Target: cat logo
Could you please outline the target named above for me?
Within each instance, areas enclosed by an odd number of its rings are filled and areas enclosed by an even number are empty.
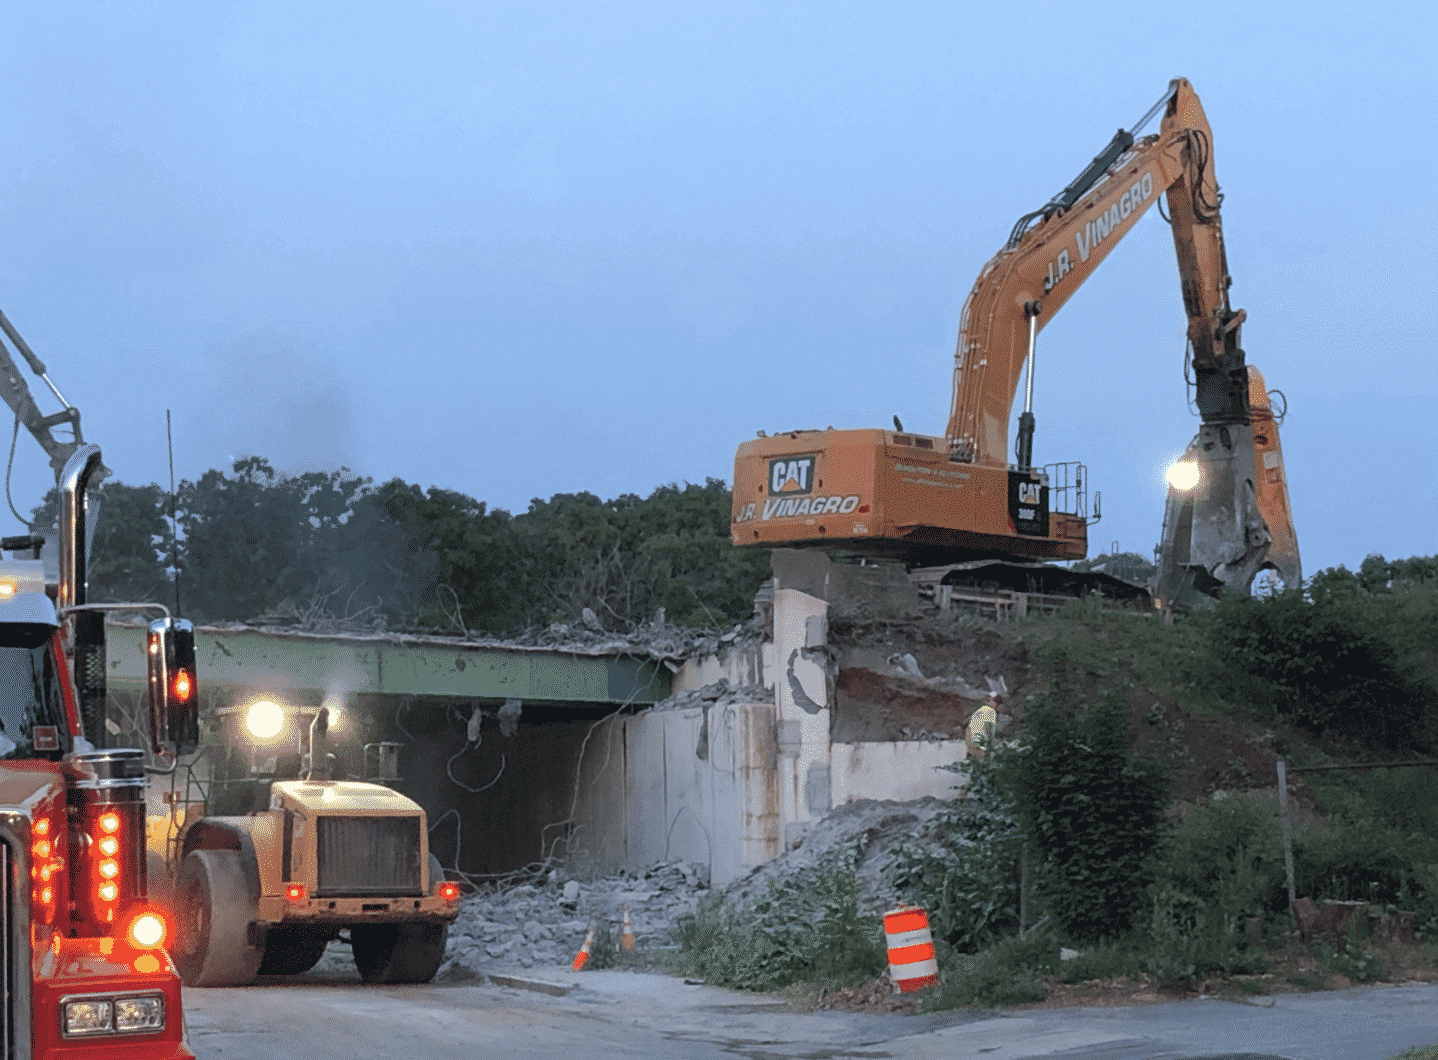
[[[793,495],[810,493],[813,487],[815,456],[788,457],[770,460],[769,471],[769,494],[774,495]]]
[[[1049,534],[1049,490],[1043,479],[1036,477],[1032,471],[1011,470],[1009,474],[1008,504],[1010,521],[1015,532],[1022,535],[1043,537]]]

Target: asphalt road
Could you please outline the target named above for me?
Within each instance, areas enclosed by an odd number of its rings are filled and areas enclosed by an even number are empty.
[[[1289,1060],[1384,1060],[1411,1046],[1438,1043],[1438,985],[1418,984],[1260,998],[1257,1005],[1201,1000],[1127,1007],[1003,1012],[954,1012],[912,1017],[789,1011],[779,999],[693,985],[665,976],[615,971],[572,973],[565,969],[515,973],[570,988],[561,996],[494,984],[367,988],[347,973],[311,974],[239,989],[188,990],[184,997],[191,1044],[200,1060],[364,1060],[465,1057],[604,1058],[799,1060],[858,1058],[905,1060],[1022,1060],[1033,1057],[1085,1060],[1174,1060],[1192,1057],[1280,1057]]]

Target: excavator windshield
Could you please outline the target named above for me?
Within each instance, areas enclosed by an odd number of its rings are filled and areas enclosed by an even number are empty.
[[[0,624],[0,758],[13,759],[39,758],[57,760],[72,749],[52,639],[53,628],[39,624]]]

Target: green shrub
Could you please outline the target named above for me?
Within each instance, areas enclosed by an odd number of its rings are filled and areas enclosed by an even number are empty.
[[[1077,957],[1061,962],[1055,975],[1061,982],[1072,983],[1123,976],[1135,978],[1146,971],[1146,954],[1138,947],[1142,940],[1142,936],[1136,935],[1128,938],[1093,946],[1079,952]]]
[[[893,880],[905,899],[927,910],[934,938],[961,953],[975,953],[1017,930],[1019,919],[1019,887],[1018,856],[1022,841],[1017,819],[993,781],[993,773],[972,760],[959,770],[970,777],[964,793],[932,820],[926,836],[900,845],[893,856]]]
[[[1438,840],[1438,773],[1428,769],[1407,768],[1372,770],[1366,776],[1366,800],[1376,817],[1389,826],[1403,833],[1420,833]]]
[[[1389,975],[1388,967],[1381,957],[1366,946],[1367,932],[1366,916],[1354,915],[1348,922],[1345,937],[1337,947],[1320,942],[1317,947],[1319,965],[1324,971],[1342,974],[1354,982],[1366,983],[1386,980]]]
[[[995,786],[1009,798],[1037,857],[1036,882],[1040,900],[1068,938],[1085,943],[1128,933],[1143,904],[1145,884],[1153,878],[1153,858],[1161,837],[1170,784],[1168,770],[1161,762],[1129,753],[1128,711],[1120,695],[1113,691],[1086,707],[1065,692],[1065,658],[1054,659],[1055,693],[1030,696],[1026,703],[1024,744],[995,750],[977,771],[993,770]]]
[[[1253,793],[1217,798],[1185,807],[1163,842],[1161,873],[1173,891],[1194,897],[1224,917],[1238,918],[1286,908],[1286,880],[1274,797]]]
[[[1412,893],[1415,863],[1422,858],[1438,859],[1438,849],[1422,837],[1407,836],[1376,821],[1346,821],[1339,818],[1323,828],[1314,827],[1300,830],[1293,838],[1296,890],[1298,894],[1337,900],[1397,904]]]
[[[926,1002],[926,1007],[935,1010],[974,1005],[992,1006],[1018,1004],[1043,999],[1047,992],[1041,978],[1057,969],[1060,946],[1051,933],[1036,931],[1023,938],[1009,938],[980,953],[969,955],[953,954],[941,963],[941,983]]]
[[[1214,974],[1249,974],[1265,971],[1265,963],[1260,953],[1248,949],[1238,919],[1222,912],[1220,901],[1206,902],[1191,895],[1159,888],[1151,896],[1151,916],[1145,965],[1147,973],[1163,988],[1187,988],[1197,979]]]
[[[1415,915],[1415,927],[1427,939],[1438,937],[1438,863],[1416,864],[1413,870],[1414,887],[1411,892],[1405,896]]]
[[[1276,714],[1311,731],[1394,748],[1428,747],[1438,703],[1438,687],[1418,645],[1406,627],[1400,605],[1417,596],[1368,593],[1357,577],[1340,567],[1317,574],[1304,590],[1292,590],[1261,599],[1227,594],[1212,611],[1192,617],[1204,634],[1209,657],[1207,677],[1222,684],[1235,703],[1262,715]]]
[[[765,893],[751,903],[734,905],[719,899],[704,902],[678,925],[679,951],[674,959],[676,970],[712,983],[759,991],[776,989],[801,981],[832,988],[849,985],[880,974],[888,961],[880,919],[860,912],[858,900],[859,889],[850,854],[831,857],[811,872],[771,881]]]

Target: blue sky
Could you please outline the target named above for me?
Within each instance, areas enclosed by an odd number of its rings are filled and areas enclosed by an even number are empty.
[[[1291,409],[1282,434],[1305,570],[1437,551],[1432,400],[1438,393],[1435,341],[1433,6],[1428,4],[986,5],[959,3],[12,3],[0,49],[5,159],[0,208],[0,305],[43,359],[123,482],[166,481],[164,409],[175,410],[176,473],[187,478],[254,452],[291,471],[344,465],[368,475],[453,488],[514,512],[556,492],[647,493],[661,483],[731,477],[734,447],[759,429],[885,426],[896,412],[910,430],[942,434],[949,408],[953,347],[962,300],[1019,215],[1044,203],[1181,75],[1193,81],[1212,123],[1235,305],[1249,310],[1243,345]],[[1042,334],[1036,392],[1036,462],[1083,459],[1104,505],[1090,548],[1148,552],[1160,536],[1164,468],[1196,432],[1181,377],[1184,323],[1170,236],[1156,214],[1146,218]],[[22,438],[11,488],[25,511],[49,483],[40,449]]]

